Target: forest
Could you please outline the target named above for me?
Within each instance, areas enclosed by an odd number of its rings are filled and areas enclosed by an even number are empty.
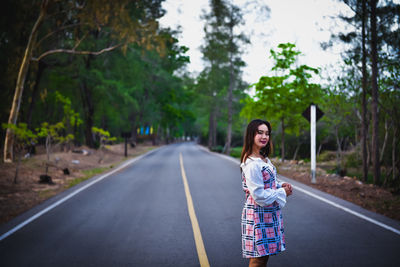
[[[234,156],[240,155],[244,130],[248,122],[254,118],[267,119],[273,126],[274,156],[284,160],[310,160],[310,125],[301,114],[313,101],[325,114],[317,123],[317,160],[334,159],[336,163],[333,172],[350,174],[365,182],[400,190],[400,109],[400,5],[397,1],[380,0],[342,0],[353,12],[352,16],[338,16],[335,20],[348,24],[351,30],[332,35],[330,41],[320,45],[326,49],[339,44],[347,48],[342,54],[341,72],[332,74],[328,83],[322,85],[314,82],[323,70],[318,66],[299,65],[298,59],[302,53],[293,43],[285,42],[265,53],[274,65],[255,84],[247,84],[242,77],[244,65],[243,54],[251,39],[240,27],[244,22],[243,9],[228,0],[209,0],[210,11],[202,14],[205,38],[200,46],[205,68],[196,76],[189,72],[187,66],[190,61],[187,48],[179,43],[179,30],[161,27],[158,20],[165,15],[161,0],[132,1],[80,0],[59,1],[55,0],[3,0],[1,12],[0,59],[0,109],[2,161],[10,163],[35,145],[58,144],[64,149],[81,146],[97,148],[105,142],[123,142],[125,136],[129,136],[131,143],[149,142],[163,144],[184,140],[194,140],[215,151]]]

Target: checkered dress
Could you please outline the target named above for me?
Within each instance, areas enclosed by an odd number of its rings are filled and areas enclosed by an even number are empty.
[[[269,255],[274,255],[285,250],[285,241],[282,214],[280,206],[276,201],[269,205],[263,207],[257,204],[251,194],[246,184],[246,177],[242,171],[242,185],[246,195],[246,199],[243,210],[241,223],[242,235],[242,250],[244,258],[251,258]],[[261,171],[264,184],[264,189],[277,189],[276,173],[276,169],[269,160],[268,163],[262,163]]]

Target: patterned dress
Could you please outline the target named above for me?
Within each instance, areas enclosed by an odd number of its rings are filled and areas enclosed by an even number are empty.
[[[268,158],[266,162],[258,158],[248,158],[245,163],[241,163],[242,173],[242,185],[246,198],[242,214],[241,226],[242,232],[242,250],[244,258],[249,258],[260,257],[268,255],[274,255],[285,250],[285,240],[283,222],[281,208],[286,204],[286,194],[276,178],[276,169],[272,164]]]

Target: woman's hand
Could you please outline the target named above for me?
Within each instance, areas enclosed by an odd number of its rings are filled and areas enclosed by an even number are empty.
[[[290,196],[292,193],[292,185],[288,183],[283,183],[282,185],[282,189],[283,187],[285,191],[287,196]]]

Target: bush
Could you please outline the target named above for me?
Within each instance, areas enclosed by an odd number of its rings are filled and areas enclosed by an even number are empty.
[[[358,168],[363,165],[361,159],[356,151],[354,152],[348,153],[344,158],[345,163],[345,167],[348,168]]]
[[[237,158],[240,158],[242,150],[242,147],[234,147],[232,148],[231,149],[230,156]]]
[[[211,148],[211,151],[218,152],[218,153],[222,153],[223,149],[223,146],[215,146]]]
[[[324,151],[318,156],[317,157],[317,161],[320,162],[324,162],[334,160],[336,157],[336,152],[334,151]]]

